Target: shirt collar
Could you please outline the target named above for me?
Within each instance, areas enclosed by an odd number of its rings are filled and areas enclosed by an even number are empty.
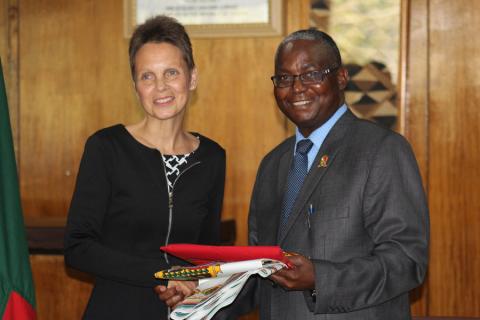
[[[318,152],[323,142],[331,129],[342,115],[347,111],[347,107],[345,103],[325,122],[325,123],[318,128],[313,131],[308,137],[304,137],[296,126],[296,134],[295,153],[296,151],[296,145],[300,140],[308,138],[313,142],[313,149]]]

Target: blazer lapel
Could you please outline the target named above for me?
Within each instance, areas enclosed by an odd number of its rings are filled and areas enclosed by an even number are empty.
[[[286,226],[283,233],[279,233],[277,238],[280,245],[286,236],[296,220],[300,216],[307,201],[330,167],[341,149],[343,139],[351,125],[351,122],[356,118],[348,109],[330,131],[317,154],[307,175],[297,198],[294,204]]]
[[[295,141],[293,138],[291,144],[286,151],[281,155],[279,159],[278,178],[278,184],[276,192],[279,198],[283,198],[286,186],[287,179],[290,167],[292,163],[294,150]]]

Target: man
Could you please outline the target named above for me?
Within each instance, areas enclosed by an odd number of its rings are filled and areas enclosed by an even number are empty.
[[[321,31],[311,29],[294,32],[282,41],[275,56],[274,94],[279,108],[297,127],[295,136],[284,141],[264,158],[259,168],[252,198],[249,217],[249,240],[252,245],[279,245],[286,251],[299,253],[291,258],[296,267],[282,270],[270,277],[277,285],[260,280],[258,284],[260,319],[402,319],[410,319],[408,292],[422,283],[427,269],[429,227],[427,206],[417,165],[409,144],[402,136],[369,122],[356,118],[345,105],[344,92],[348,79],[347,71],[343,68],[340,53],[333,39]],[[300,140],[309,139],[306,149],[308,173],[299,187],[295,186],[301,161],[296,160]]]
[[[314,29],[297,31],[286,37],[278,47],[275,58],[274,93],[279,108],[296,126],[296,133],[267,154],[260,164],[252,196],[249,217],[249,240],[251,245],[280,245],[285,251],[297,253],[290,258],[295,267],[280,270],[267,280],[259,278],[249,283],[233,305],[217,315],[231,319],[234,309],[248,310],[248,298],[259,304],[260,320],[309,319],[401,320],[410,319],[408,292],[422,283],[427,269],[429,225],[428,210],[416,161],[407,141],[400,135],[370,122],[356,118],[345,105],[344,92],[348,79],[347,71],[343,68],[339,51],[331,36]]]

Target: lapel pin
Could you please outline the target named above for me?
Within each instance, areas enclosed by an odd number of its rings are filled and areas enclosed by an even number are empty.
[[[323,155],[321,158],[319,163],[318,165],[319,169],[320,167],[325,168],[327,167],[328,159],[329,159],[328,155]]]

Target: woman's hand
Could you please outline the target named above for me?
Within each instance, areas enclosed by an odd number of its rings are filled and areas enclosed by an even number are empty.
[[[169,307],[174,308],[186,298],[194,293],[198,283],[197,281],[172,281],[174,280],[168,282],[168,286],[164,286],[160,285],[155,287],[154,290],[160,299],[166,303]]]
[[[180,281],[172,280],[168,282],[168,288],[176,287],[177,291],[181,291],[185,296],[186,297],[192,295],[198,285],[198,281]]]
[[[184,300],[185,297],[181,291],[177,291],[175,287],[170,288],[166,288],[168,287],[161,285],[159,285],[154,288],[155,293],[158,295],[159,299],[165,302],[170,308],[174,308],[179,303]]]

